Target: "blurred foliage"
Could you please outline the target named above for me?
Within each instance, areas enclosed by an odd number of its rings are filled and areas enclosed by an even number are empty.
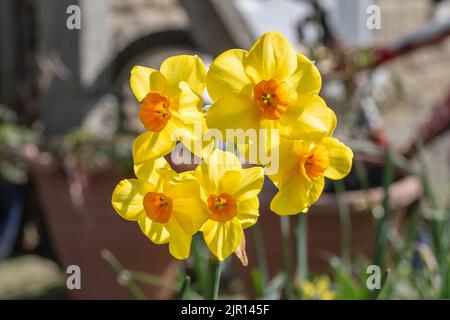
[[[62,161],[63,165],[66,170],[72,170],[83,173],[88,176],[94,174],[111,167],[118,166],[127,172],[132,172],[131,145],[132,147],[133,136],[127,135],[118,135],[106,138],[100,137],[93,133],[82,129],[77,129],[64,136],[58,147],[54,152]]]
[[[15,123],[16,116],[5,107],[0,105],[0,182],[4,182],[16,184],[24,184],[27,180],[27,166],[24,160],[24,153],[32,151],[39,141],[39,135],[35,132],[28,128]]]

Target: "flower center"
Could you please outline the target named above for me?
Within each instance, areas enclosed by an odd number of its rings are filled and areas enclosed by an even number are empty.
[[[282,114],[285,112],[289,103],[289,91],[286,82],[281,81],[273,79],[267,81],[265,80],[262,81],[255,86],[254,91],[253,98],[256,105],[261,112],[264,117],[268,119],[275,120],[280,119]]]
[[[170,102],[168,98],[156,92],[149,92],[142,101],[140,105],[140,119],[146,129],[155,132],[159,132],[164,129],[168,122],[172,116],[169,110]]]
[[[167,223],[170,218],[173,207],[173,203],[171,198],[163,194],[164,193],[148,192],[144,197],[143,201],[144,209],[148,218],[155,222],[160,223]]]
[[[236,216],[237,212],[237,205],[235,199],[230,195],[226,193],[222,193],[219,195],[210,195],[207,200],[209,210],[211,211],[210,219],[216,221],[220,222],[224,222],[228,221],[232,219]]]
[[[299,173],[304,176],[307,180],[311,181],[315,180],[324,174],[325,170],[329,167],[329,161],[328,154],[325,148],[321,146],[316,146],[305,154],[299,158]]]

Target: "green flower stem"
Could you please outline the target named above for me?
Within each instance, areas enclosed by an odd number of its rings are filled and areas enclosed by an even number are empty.
[[[261,275],[262,282],[261,285],[263,290],[264,290],[269,280],[269,276],[268,271],[266,255],[264,245],[260,224],[255,224],[252,229],[252,233],[254,238],[258,268]]]
[[[298,216],[297,225],[296,241],[297,247],[297,268],[296,272],[299,280],[303,283],[307,279],[308,269],[308,249],[307,245],[308,241],[307,240],[308,236],[307,231],[307,214],[300,213]]]
[[[351,219],[351,215],[349,207],[345,201],[345,193],[346,191],[344,183],[341,179],[333,182],[334,183],[338,205],[338,209],[341,229],[341,235],[342,239],[341,244],[341,257],[344,263],[345,268],[350,272],[351,264],[351,250],[352,234]]]
[[[292,273],[291,255],[290,232],[290,216],[281,216],[280,220],[281,224],[282,241],[283,247],[283,258],[284,272],[286,276],[286,280],[285,291],[287,297],[290,297],[292,290],[292,282],[293,278]]]
[[[217,300],[220,282],[221,270],[221,262],[215,257],[211,254],[208,262],[207,285],[205,296],[205,299],[212,300]]]
[[[108,250],[104,249],[101,253],[102,257],[108,262],[117,275],[120,283],[128,288],[135,298],[139,300],[147,300],[145,295],[134,280],[132,278],[128,270],[124,269],[116,257]]]
[[[193,263],[200,287],[200,292],[204,292],[206,287],[206,278],[205,269],[203,263],[204,265],[206,259],[202,259],[202,257],[199,252],[200,244],[199,238],[194,236],[193,241],[193,245],[191,246],[191,250],[193,259]]]
[[[373,264],[380,266],[384,263],[385,257],[385,248],[388,242],[388,234],[390,223],[389,188],[393,181],[394,177],[392,157],[392,152],[390,147],[388,146],[386,153],[386,158],[385,169],[383,179],[383,188],[384,192],[383,207],[383,215],[377,225],[377,229],[375,249],[375,253],[373,261]]]

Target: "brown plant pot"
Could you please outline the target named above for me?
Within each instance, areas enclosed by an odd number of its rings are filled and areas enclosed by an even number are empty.
[[[81,290],[67,290],[69,297],[76,299],[129,299],[133,298],[129,290],[118,283],[117,276],[108,263],[101,257],[101,250],[108,249],[115,255],[125,268],[146,272],[164,277],[169,281],[175,280],[176,274],[168,248],[164,245],[154,245],[142,234],[137,223],[125,221],[115,213],[111,205],[111,198],[112,192],[117,183],[125,177],[118,169],[111,169],[96,175],[90,179],[84,195],[85,206],[82,210],[73,205],[69,190],[69,184],[65,175],[53,165],[39,163],[36,159],[33,163],[31,170],[32,177],[36,186],[38,199],[56,256],[63,270],[70,265],[78,265],[81,270]],[[173,291],[158,286],[142,285],[141,287],[149,299],[167,299],[173,297]]]
[[[350,209],[352,237],[351,242],[352,258],[362,255],[371,258],[375,244],[376,229],[373,216],[369,208],[369,203],[374,207],[381,205],[384,198],[384,190],[380,183],[384,166],[384,159],[365,155],[359,154],[355,156],[355,161],[361,161],[365,166],[373,180],[374,184],[368,191],[359,189],[350,182],[343,199]],[[320,199],[311,207],[307,215],[308,227],[308,264],[311,272],[326,272],[329,258],[340,254],[342,238],[337,198],[335,192],[324,192]],[[261,227],[269,274],[271,278],[281,271],[283,267],[282,240],[280,221],[280,217],[270,210],[270,202],[278,190],[267,178],[260,196],[260,217],[258,222]],[[417,178],[407,175],[400,167],[395,167],[395,181],[389,188],[390,204],[390,213],[398,226],[408,208],[421,197],[421,187]],[[253,298],[254,292],[251,277],[251,271],[257,264],[255,247],[251,228],[245,231],[247,242],[247,253],[249,260],[249,267],[243,268],[238,261],[235,265],[237,273],[242,277],[247,294]],[[295,257],[295,231],[297,219],[295,216],[290,217],[291,232],[290,237],[292,250],[291,259],[294,265]],[[355,173],[354,167],[345,182],[353,179]]]

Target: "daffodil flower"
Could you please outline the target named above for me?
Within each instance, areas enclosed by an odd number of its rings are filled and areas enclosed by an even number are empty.
[[[330,280],[328,276],[321,276],[316,278],[313,282],[309,281],[305,281],[301,287],[302,293],[302,298],[306,300],[334,300],[334,294],[331,289],[331,285]]]
[[[204,89],[206,71],[203,63],[198,56],[181,55],[168,58],[161,64],[160,71],[151,68],[139,66],[134,67],[131,72],[130,83],[132,90],[140,104],[139,119],[147,131],[138,136],[133,144],[133,158],[135,163],[140,163],[158,158],[172,151],[178,138],[189,147],[194,141],[202,139],[202,134],[206,127],[206,123],[202,109],[202,100],[201,95]]]
[[[271,210],[280,215],[291,215],[307,211],[312,204],[317,201],[323,190],[324,186],[324,177],[335,180],[343,179],[350,172],[351,168],[353,155],[352,151],[337,139],[329,137],[314,141],[294,140],[282,139],[280,145],[280,165],[277,173],[269,176],[279,190],[271,202]]]
[[[200,186],[198,182],[192,175],[184,174],[177,175],[162,157],[156,160],[134,166],[137,179],[130,179],[122,180],[116,187],[112,196],[112,205],[116,212],[124,219],[138,222],[142,232],[155,244],[162,244],[169,243],[169,251],[176,259],[184,259],[189,258],[192,235],[196,233],[208,218],[208,212],[200,194]]]
[[[318,95],[322,84],[320,73],[312,62],[304,56],[296,52],[287,39],[277,32],[267,32],[259,39],[248,52],[244,50],[236,49],[229,50],[223,53],[214,60],[207,74],[206,83],[208,93],[214,102],[207,114],[207,124],[209,128],[217,128],[225,134],[225,129],[279,129],[280,136],[291,139],[313,140],[328,136],[333,132],[336,122],[335,114]]]
[[[211,252],[220,260],[224,260],[238,249],[243,237],[243,229],[247,228],[255,224],[259,216],[259,201],[257,195],[261,190],[264,179],[264,173],[262,167],[255,167],[244,169],[236,156],[229,152],[224,152],[217,149],[195,169],[194,174],[198,180],[202,188],[202,196],[208,207],[209,211],[209,218],[202,228],[204,239]]]

